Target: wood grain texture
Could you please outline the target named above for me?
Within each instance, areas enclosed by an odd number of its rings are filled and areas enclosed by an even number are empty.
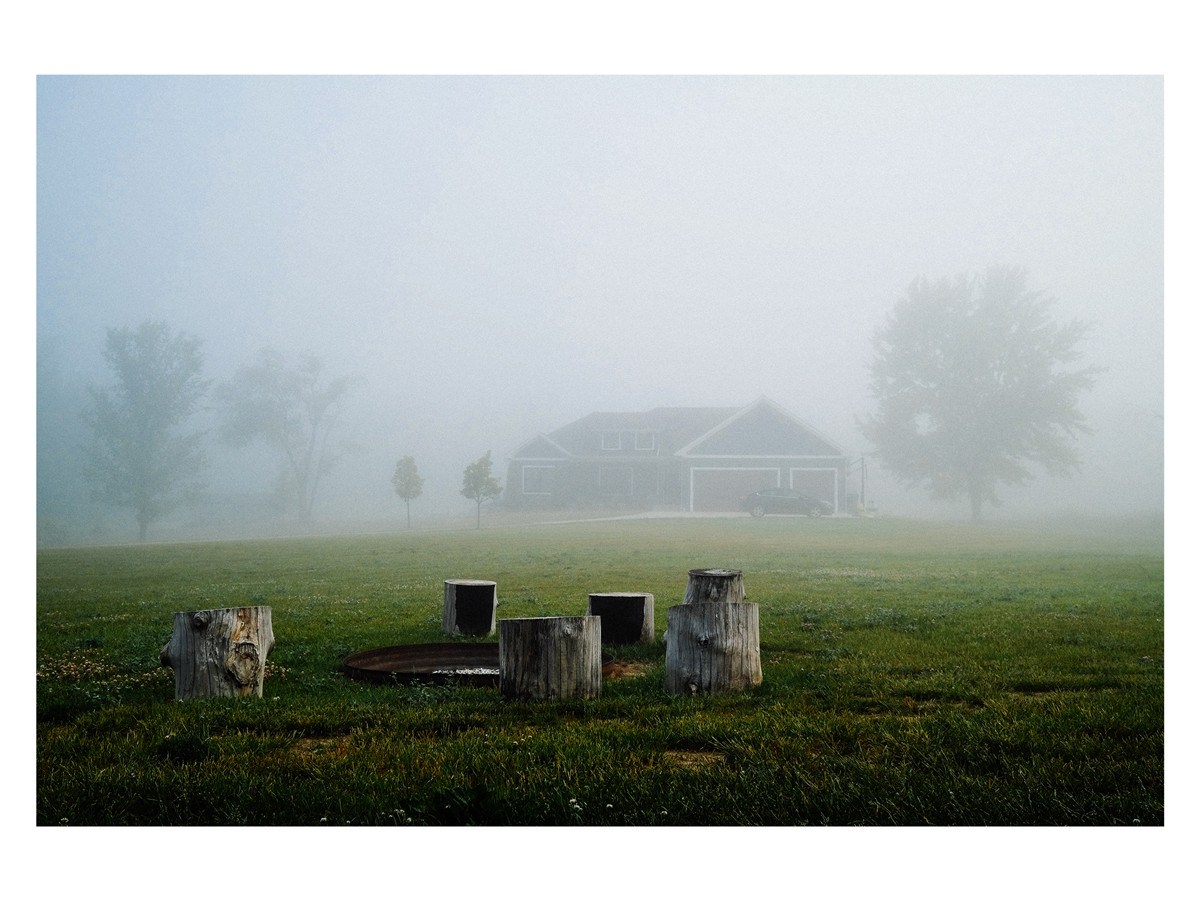
[[[759,612],[757,603],[696,603],[669,607],[665,665],[665,690],[673,694],[737,692],[762,682],[762,673],[759,646]]]
[[[160,662],[175,672],[175,700],[208,697],[261,697],[267,657],[274,645],[270,606],[256,606],[175,613],[172,637],[160,652]]]
[[[696,569],[689,571],[688,585],[682,603],[689,604],[710,602],[727,603],[742,603],[746,598],[742,573],[739,569]]]
[[[499,623],[500,691],[504,699],[535,700],[599,697],[602,690],[602,668],[600,620],[597,616],[502,619]]]

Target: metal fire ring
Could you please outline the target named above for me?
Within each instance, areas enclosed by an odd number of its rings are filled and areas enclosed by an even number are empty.
[[[499,686],[499,643],[432,643],[384,647],[351,654],[343,661],[343,673],[352,679],[384,684],[410,684],[414,683],[455,684],[470,686]],[[611,675],[614,659],[605,653],[602,657],[602,676]]]

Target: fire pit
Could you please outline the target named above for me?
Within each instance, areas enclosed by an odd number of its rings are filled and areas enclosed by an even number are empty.
[[[497,643],[435,643],[385,647],[355,653],[345,658],[343,672],[353,679],[392,684],[428,683],[443,684],[451,682],[472,686],[497,686],[499,682],[499,652]]]
[[[445,684],[452,683],[467,686],[499,687],[499,643],[432,643],[394,646],[362,651],[346,657],[343,664],[343,673],[352,679],[385,684],[403,684],[422,683]],[[602,675],[611,676],[614,663],[612,656],[604,655],[602,659]]]

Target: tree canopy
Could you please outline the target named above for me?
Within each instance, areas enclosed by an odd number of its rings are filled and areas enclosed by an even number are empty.
[[[423,488],[424,480],[418,473],[417,467],[413,457],[409,454],[398,461],[391,480],[396,494],[405,501],[407,527],[411,527],[411,518],[409,509],[410,501],[420,496]]]
[[[89,388],[91,403],[82,416],[92,433],[84,473],[93,488],[93,497],[99,501],[134,509],[140,540],[145,539],[149,525],[204,489],[199,477],[206,465],[201,431],[181,432],[179,428],[194,412],[211,383],[201,377],[203,365],[199,339],[182,333],[173,335],[164,321],[145,321],[135,331],[127,327],[108,329],[103,356],[117,383],[108,388]]]
[[[1079,466],[1075,440],[1089,430],[1077,404],[1081,395],[1091,387],[1100,368],[1070,366],[1082,356],[1077,346],[1090,327],[1077,319],[1058,326],[1049,315],[1054,300],[1028,288],[1026,271],[1012,267],[996,267],[979,276],[936,281],[915,279],[874,337],[875,358],[870,368],[870,390],[879,407],[861,426],[865,436],[874,443],[884,467],[910,486],[923,486],[937,499],[969,498],[972,520],[979,519],[984,503],[1000,504],[996,486],[1021,484],[1033,477],[1029,464],[1038,464],[1050,474],[1064,477]]]
[[[231,380],[218,388],[218,398],[223,408],[220,437],[231,446],[243,446],[260,441],[275,449],[280,455],[280,470],[277,491],[302,521],[310,520],[321,479],[332,469],[345,448],[332,446],[331,437],[340,420],[342,402],[352,387],[352,378],[325,379],[321,359],[310,353],[303,354],[291,365],[276,350],[262,350],[259,363],[240,367]]]
[[[496,497],[502,493],[502,487],[499,479],[491,475],[492,465],[490,449],[485,455],[470,465],[464,470],[461,494],[465,497],[476,502],[477,506],[477,528],[481,527],[481,507],[483,503]]]

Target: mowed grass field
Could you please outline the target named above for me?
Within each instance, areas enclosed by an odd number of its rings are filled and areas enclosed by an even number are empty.
[[[977,525],[885,519],[654,519],[301,539],[39,550],[37,565],[37,822],[41,825],[1039,825],[1161,825],[1164,820],[1164,564],[1161,520]],[[451,577],[496,580],[500,618],[585,614],[590,591],[653,592],[659,637],[670,606],[681,602],[690,568],[742,569],[748,600],[759,605],[763,684],[744,693],[693,697],[664,692],[664,645],[605,648],[633,674],[604,682],[603,697],[586,701],[508,702],[493,687],[360,685],[340,674],[345,655],[374,647],[448,640],[440,631],[443,582]],[[263,699],[173,701],[173,674],[157,660],[177,611],[259,604],[271,606],[275,638]]]

